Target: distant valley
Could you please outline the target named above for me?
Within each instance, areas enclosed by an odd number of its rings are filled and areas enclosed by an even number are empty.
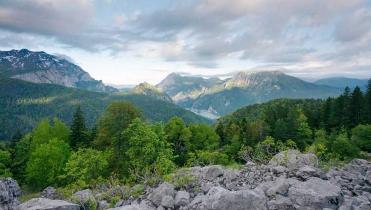
[[[324,85],[307,82],[296,77],[290,76],[278,71],[268,71],[266,72],[238,72],[231,78],[223,80],[216,78],[212,78],[206,79],[201,77],[183,76],[175,73],[171,74],[157,85],[158,88],[169,95],[175,103],[194,112],[209,118],[216,118],[232,112],[241,107],[252,104],[265,102],[273,99],[282,98],[326,98],[332,96],[336,96],[340,94],[343,88],[338,87],[332,87],[328,85]]]
[[[217,77],[208,77],[183,75],[178,73],[171,73],[158,84],[154,85],[145,82],[138,85],[109,86],[91,77],[88,73],[78,66],[63,58],[43,52],[35,52],[25,49],[21,50],[0,51],[0,67],[1,105],[4,111],[0,113],[0,118],[5,123],[5,114],[13,113],[15,124],[21,122],[21,130],[29,130],[39,120],[43,117],[59,116],[69,122],[71,117],[70,113],[78,103],[86,103],[88,108],[84,111],[89,113],[94,112],[89,116],[97,116],[93,119],[88,119],[90,125],[96,122],[96,118],[109,102],[115,100],[130,100],[140,107],[148,118],[154,121],[168,120],[169,116],[166,112],[183,117],[186,122],[211,122],[204,118],[216,119],[245,106],[268,101],[279,98],[325,98],[340,95],[345,85],[352,87],[359,86],[364,87],[367,81],[347,78],[327,78],[311,83],[278,71],[252,72],[238,72],[226,79],[221,79]],[[3,131],[2,137],[11,135],[7,131]],[[51,110],[45,110],[45,107],[52,107]],[[63,96],[67,100],[60,100]],[[164,112],[161,115],[155,112]]]

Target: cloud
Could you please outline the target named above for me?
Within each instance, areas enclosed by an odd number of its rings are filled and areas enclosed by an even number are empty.
[[[20,0],[4,0],[0,2],[0,27],[8,30],[19,32],[29,32],[38,34],[59,36],[62,35],[72,35],[79,32],[88,25],[94,14],[93,2],[89,0],[27,0],[28,1]]]
[[[217,61],[233,54],[243,54],[238,58],[270,63],[283,63],[300,62],[304,59],[323,53],[321,46],[334,41],[333,48],[337,47],[335,41],[344,41],[349,38],[357,40],[368,33],[370,23],[368,13],[359,9],[367,7],[367,2],[363,0],[330,0],[326,1],[318,0],[300,1],[284,0],[280,1],[260,0],[245,1],[241,0],[202,0],[195,3],[172,8],[167,8],[150,13],[141,13],[132,23],[137,34],[148,41],[163,42],[165,46],[177,39],[180,33],[188,32],[188,37],[183,37],[185,41],[180,52],[173,54],[169,57],[166,52],[162,55],[166,60],[183,61],[204,67],[208,63],[216,66]],[[358,25],[355,31],[350,32],[349,25]],[[348,24],[343,22],[348,20]]]
[[[304,64],[320,63],[322,67],[315,68],[327,67],[333,71],[337,69],[332,67],[337,63],[348,67],[342,69],[351,69],[351,62],[355,67],[360,66],[359,61],[371,57],[371,6],[367,0],[308,0],[304,1],[290,0],[200,0],[196,1],[190,0],[170,4],[166,7],[162,6],[153,7],[152,3],[147,2],[151,9],[146,8],[122,10],[111,7],[111,18],[102,18],[95,0],[1,0],[0,5],[0,29],[15,33],[14,39],[23,42],[27,42],[37,36],[50,40],[54,39],[59,43],[68,47],[77,48],[93,51],[110,51],[112,55],[129,51],[137,56],[161,59],[166,62],[183,62],[189,65],[205,68],[217,68],[220,63],[227,59],[231,59],[254,62],[261,66],[267,65],[280,67],[293,66],[297,67]],[[0,36],[0,44],[12,40],[12,35]],[[117,7],[117,2],[107,1],[106,6]]]

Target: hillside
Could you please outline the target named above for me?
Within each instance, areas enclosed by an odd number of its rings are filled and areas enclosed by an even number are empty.
[[[172,103],[172,99],[165,93],[160,90],[154,86],[153,86],[148,83],[144,82],[145,83],[141,83],[133,88],[133,89],[128,90],[127,92],[130,92],[134,94],[139,94],[151,97],[156,99],[165,101],[171,103]],[[123,91],[119,90],[122,92],[125,92]]]
[[[0,139],[9,139],[18,129],[23,132],[29,131],[32,128],[43,118],[48,117],[57,117],[68,123],[71,122],[72,116],[77,104],[81,104],[83,110],[87,117],[88,126],[92,126],[100,115],[107,105],[113,101],[124,100],[130,101],[143,111],[146,118],[150,121],[156,122],[169,120],[172,116],[178,116],[182,118],[187,122],[201,122],[210,123],[207,119],[201,117],[189,111],[183,109],[171,103],[156,99],[147,96],[135,94],[111,94],[93,92],[72,88],[68,88],[57,85],[47,84],[37,84],[14,79],[4,78],[0,78]]]
[[[71,87],[100,92],[115,92],[117,89],[105,85],[100,81],[94,79],[85,71],[82,68],[63,58],[43,52],[34,52],[26,49],[20,50],[0,51],[0,76],[14,78],[35,83],[44,83],[61,85],[67,87]]]
[[[212,78],[206,79],[201,77],[189,76],[184,76],[180,74],[176,73],[171,73],[156,86],[158,88],[162,91],[170,96],[174,102],[184,107],[188,107],[191,105],[192,101],[211,88],[221,84],[224,82],[216,78]]]
[[[353,88],[357,86],[358,86],[363,90],[365,90],[367,85],[367,79],[360,79],[341,77],[333,77],[329,78],[326,78],[318,80],[313,83],[321,85],[326,85],[332,87],[342,88],[343,89],[348,86],[349,88]]]
[[[172,97],[175,102],[181,106],[203,115],[211,115],[214,117],[222,116],[236,110],[241,107],[252,104],[265,102],[273,99],[282,98],[326,98],[330,96],[335,96],[340,94],[341,88],[330,87],[306,82],[298,78],[290,76],[278,71],[271,71],[269,72],[241,72],[237,73],[231,78],[223,81],[219,80],[216,82],[206,82],[207,80],[201,78],[189,77],[183,77],[180,75],[170,75],[161,82],[158,86]],[[178,100],[180,95],[182,99],[186,99],[187,103],[181,100]],[[193,84],[190,86],[199,88],[189,88],[189,84]],[[187,81],[182,83],[182,80]],[[187,85],[182,85],[184,83]]]

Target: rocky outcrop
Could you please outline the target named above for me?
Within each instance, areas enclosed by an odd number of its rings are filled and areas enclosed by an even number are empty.
[[[54,200],[43,198],[34,198],[20,205],[15,209],[18,210],[80,210],[80,206],[76,204],[71,203],[61,200]]]
[[[42,198],[53,199],[61,199],[62,197],[57,191],[54,187],[50,187],[50,186],[46,188],[42,191],[41,196]]]
[[[254,209],[281,210],[302,209],[307,210],[338,209],[342,210],[363,209],[371,209],[371,185],[370,181],[371,163],[365,160],[356,159],[352,161],[342,169],[334,169],[326,173],[318,167],[318,161],[316,156],[312,154],[302,154],[294,149],[276,155],[268,165],[259,165],[249,162],[240,170],[229,169],[219,166],[195,167],[180,171],[173,176],[178,180],[193,180],[188,183],[180,186],[164,183],[153,189],[149,188],[141,198],[123,206],[116,208],[120,210],[125,209],[164,209],[197,210],[205,209],[212,210],[230,209],[235,210]]]
[[[0,209],[3,210],[12,210],[20,203],[18,199],[18,198],[21,194],[21,192],[20,188],[15,180],[10,178],[1,178],[0,181]]]
[[[87,189],[80,191],[73,194],[71,198],[71,199],[74,203],[78,203],[79,205],[85,209],[90,209],[95,208],[99,205],[98,204],[94,196],[92,191],[90,189]]]
[[[315,156],[311,154],[302,154],[294,150],[282,153],[275,156],[268,165],[259,165],[249,162],[240,170],[229,169],[218,165],[202,167],[196,167],[180,170],[173,175],[174,181],[162,183],[155,187],[146,187],[143,195],[138,197],[122,196],[127,198],[116,203],[108,204],[101,193],[94,194],[91,190],[85,190],[75,193],[70,199],[79,205],[59,200],[52,200],[44,198],[33,199],[19,206],[18,210],[29,209],[37,209],[76,210],[80,208],[85,209],[106,209],[110,206],[116,206],[115,210],[163,210],[167,209],[186,210],[222,210],[226,209],[233,210],[314,210],[356,210],[371,210],[371,184],[370,180],[371,168],[371,163],[365,160],[357,159],[352,161],[343,168],[334,168],[326,173],[318,167]],[[129,189],[117,186],[113,189],[104,189],[110,197],[117,193],[124,195]],[[14,184],[6,184],[13,187],[7,187],[7,195],[13,195],[14,200],[19,194]],[[45,191],[52,192],[48,187]]]

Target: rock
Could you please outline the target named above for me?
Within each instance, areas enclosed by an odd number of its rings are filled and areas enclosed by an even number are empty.
[[[97,210],[104,210],[108,208],[109,204],[106,200],[100,200],[102,201],[98,201],[98,203]]]
[[[366,177],[365,177],[367,182],[370,184],[371,184],[371,170],[366,173]]]
[[[164,196],[168,196],[173,197],[175,196],[175,192],[174,187],[172,184],[168,183],[165,182],[158,186],[148,197],[149,200],[154,204],[157,206],[161,205],[162,200]]]
[[[319,177],[321,176],[321,172],[319,171],[320,170],[311,166],[306,165],[302,167],[296,172],[296,177],[300,178],[302,180],[306,180],[311,177]]]
[[[266,191],[267,196],[273,196],[277,194],[284,195],[286,195],[288,193],[289,185],[290,187],[288,180],[284,178],[280,178],[273,182],[272,186]]]
[[[15,180],[11,178],[1,178],[0,181],[0,209],[3,210],[11,210],[15,208],[15,206],[19,205],[20,203],[18,199],[18,198],[21,194],[21,192],[20,188]]]
[[[217,178],[218,177],[223,176],[224,172],[222,166],[217,165],[213,165],[211,166],[207,166],[203,168],[204,173],[203,174],[203,178],[207,180],[211,181]]]
[[[352,209],[363,210],[370,210],[371,208],[371,204],[367,197],[361,196],[356,196],[358,197],[354,197],[351,205],[351,209],[354,210]]]
[[[198,209],[202,209],[203,205],[203,201],[205,200],[206,196],[202,194],[197,195],[191,202],[189,206],[190,208],[190,209],[194,210]]]
[[[190,200],[190,194],[188,192],[184,191],[178,191],[175,197],[175,206],[185,206],[189,204]]]
[[[271,200],[267,203],[268,207],[269,210],[295,210],[291,201],[288,197],[280,196],[282,195],[278,195],[273,199]]]
[[[288,170],[286,167],[280,165],[278,166],[272,167],[271,170],[275,175],[280,175],[289,171]]]
[[[269,165],[270,166],[283,166],[287,167],[290,171],[292,170],[296,170],[304,166],[309,165],[307,166],[317,167],[318,165],[318,159],[315,155],[311,153],[303,154],[296,150],[286,150],[288,151],[281,152],[277,154],[270,160]]]
[[[267,199],[262,191],[246,190],[234,191],[230,191],[220,187],[213,187],[207,194],[205,199],[202,204],[202,209],[217,210],[229,209],[230,210],[260,210],[267,209],[266,205]]]
[[[15,209],[20,210],[80,210],[80,206],[79,205],[60,200],[53,200],[45,198],[34,198],[20,205]]]
[[[343,198],[340,187],[332,184],[328,181],[313,177],[304,182],[298,182],[294,184],[289,189],[288,196],[291,200],[296,208],[302,207],[306,208],[319,209],[325,208],[336,209],[340,207],[343,201]]]
[[[46,198],[54,200],[55,199],[60,199],[61,197],[57,192],[57,190],[53,187],[50,186],[46,188],[42,191],[41,196],[42,198]]]
[[[143,200],[140,204],[136,203],[130,204],[132,205],[127,205],[119,207],[108,209],[109,210],[156,210],[156,207],[152,206],[148,200]]]
[[[95,207],[97,206],[97,202],[91,190],[90,189],[86,189],[81,191],[80,191],[73,194],[71,198],[71,200],[79,204],[84,208],[89,209],[93,207],[94,205]]]
[[[161,202],[161,206],[168,208],[173,208],[175,204],[174,199],[172,196],[167,195],[163,197]]]

